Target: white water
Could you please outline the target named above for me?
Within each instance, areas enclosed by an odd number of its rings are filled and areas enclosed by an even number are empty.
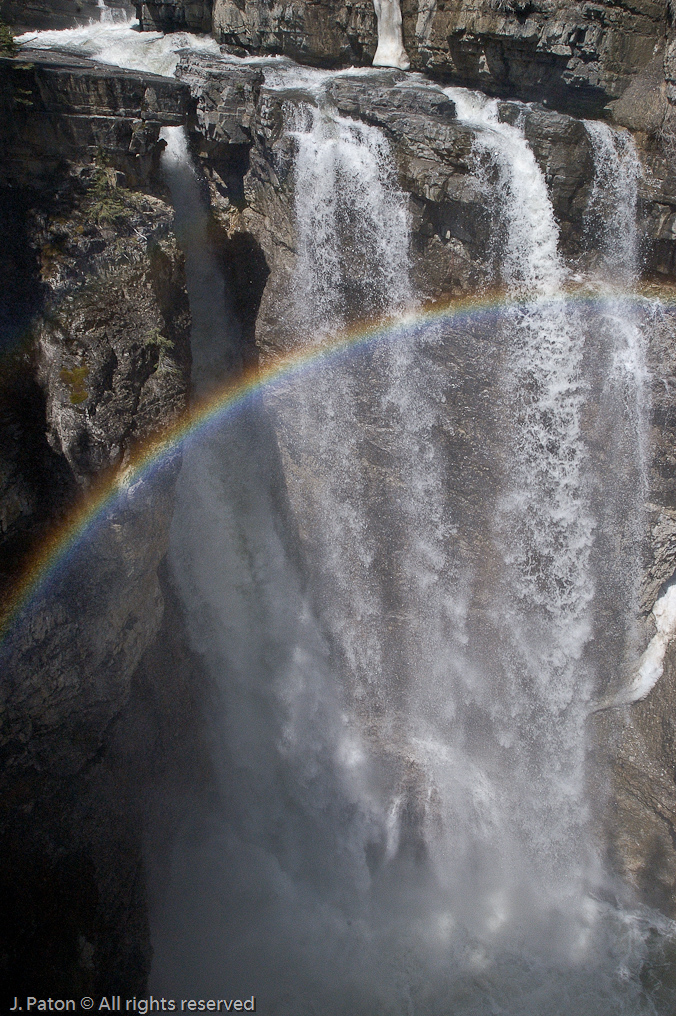
[[[491,664],[482,682],[485,709],[490,712],[495,737],[503,756],[494,794],[506,804],[500,838],[509,830],[529,867],[528,883],[538,886],[544,908],[559,907],[570,925],[571,945],[594,933],[586,921],[587,887],[602,876],[591,835],[585,788],[585,718],[594,680],[584,656],[591,635],[590,608],[595,593],[590,561],[594,524],[584,490],[587,453],[579,424],[584,397],[581,369],[586,333],[563,297],[565,270],[558,252],[558,231],[544,178],[519,126],[499,122],[497,102],[464,90],[446,89],[463,121],[478,127],[474,149],[486,169],[498,170],[496,188],[507,234],[500,260],[501,277],[518,304],[505,312],[499,324],[505,347],[501,386],[509,474],[496,504],[493,525],[495,548],[503,563],[490,598],[489,622],[502,651],[500,665]]]
[[[601,674],[592,641],[601,578],[593,541],[613,517],[599,510],[607,479],[582,435],[581,419],[597,379],[586,371],[596,328],[564,300],[567,274],[545,181],[519,127],[498,123],[496,104],[475,94],[449,89],[461,119],[476,126],[476,161],[501,220],[503,244],[494,251],[501,278],[515,303],[469,341],[486,344],[485,384],[496,375],[494,433],[479,492],[467,481],[462,459],[444,451],[460,423],[447,403],[466,383],[453,358],[464,339],[452,332],[417,333],[290,381],[252,403],[226,427],[186,450],[172,533],[171,562],[193,643],[211,679],[210,726],[218,795],[188,819],[175,848],[167,897],[154,916],[153,993],[186,997],[257,997],[262,1011],[278,1014],[333,1013],[602,1016],[656,1012],[638,977],[654,937],[668,933],[667,923],[633,906],[606,872],[588,811],[585,720]],[[376,130],[338,116],[322,92],[328,73],[289,69],[279,62],[267,75],[268,87],[308,89],[288,102],[286,128],[294,143],[298,257],[288,299],[297,320],[296,343],[309,344],[366,312],[399,314],[411,298],[407,206],[394,178],[387,142]],[[238,332],[208,239],[198,185],[181,131],[169,131],[164,165],[177,210],[177,229],[186,249],[197,382],[205,387],[236,365]],[[627,332],[598,334],[621,379],[601,392],[605,406],[640,406],[640,321]],[[623,412],[622,463],[641,473],[641,415]],[[599,203],[623,173],[620,157],[607,169],[600,160],[593,202]],[[118,35],[120,60],[142,61],[136,41]],[[606,317],[618,298],[600,277]],[[157,55],[147,56],[156,69],[170,48],[158,37]],[[631,275],[635,244],[616,263]]]
[[[299,248],[294,297],[300,330],[318,341],[342,330],[349,321],[348,304],[357,304],[365,319],[404,308],[411,297],[408,279],[408,222],[406,204],[395,186],[387,144],[379,130],[338,115],[329,115],[325,108],[303,104],[291,107],[287,115],[287,133],[297,141],[298,149],[295,161],[297,222]],[[368,258],[368,272],[353,263],[356,258]]]
[[[637,215],[637,187],[641,174],[641,165],[630,133],[611,129],[607,124],[596,121],[585,121],[585,127],[592,141],[594,152],[595,174],[587,215],[590,228],[600,234],[601,246],[605,264],[613,273],[615,284],[635,282],[639,269],[639,245]]]
[[[173,76],[178,60],[178,50],[188,47],[204,51],[220,57],[220,49],[215,40],[205,36],[197,36],[181,32],[165,35],[158,32],[139,32],[134,29],[137,22],[110,20],[106,17],[101,23],[72,29],[57,31],[29,32],[15,38],[19,45],[42,49],[56,48],[62,51],[84,56],[117,66],[169,76]]]
[[[124,10],[120,8],[110,7],[106,4],[105,0],[98,0],[98,5],[100,12],[100,24],[112,24],[116,23],[125,24],[129,23],[130,19]]]
[[[593,247],[598,249],[596,339],[593,362],[588,363],[588,372],[597,377],[599,412],[593,438],[615,465],[614,476],[597,476],[596,488],[600,569],[613,616],[625,639],[624,654],[618,644],[615,651],[624,690],[617,691],[618,680],[611,682],[612,691],[607,690],[602,701],[629,702],[648,693],[662,669],[650,663],[650,682],[646,677],[646,660],[640,661],[638,675],[634,674],[641,638],[636,626],[639,613],[639,585],[643,568],[642,545],[646,528],[644,506],[648,498],[650,388],[646,360],[646,331],[654,326],[649,303],[629,296],[627,292],[637,285],[640,267],[640,247],[637,222],[637,197],[641,168],[631,135],[597,122],[584,122],[593,146],[595,177],[587,212],[587,230]]]
[[[402,29],[402,18],[399,0],[373,0],[374,7],[377,19],[378,39],[378,44],[373,60],[373,66],[393,67],[407,69],[411,66],[403,44]]]
[[[521,303],[503,316],[503,421],[510,475],[494,508],[493,552],[504,564],[482,610],[485,628],[466,612],[449,552],[454,542],[442,465],[430,458],[425,497],[419,497],[421,434],[440,421],[433,358],[421,338],[288,384],[264,399],[280,446],[292,517],[302,523],[311,581],[304,588],[276,548],[252,567],[231,550],[243,521],[229,466],[222,494],[212,486],[226,467],[212,458],[201,481],[192,476],[175,530],[173,560],[197,643],[225,696],[222,783],[228,802],[200,838],[193,826],[175,856],[174,889],[157,927],[156,989],[212,991],[224,975],[267,999],[272,1012],[634,1013],[651,1011],[637,980],[650,930],[649,915],[600,901],[613,892],[590,826],[585,781],[586,723],[595,673],[586,651],[591,636],[593,516],[584,480],[591,466],[580,428],[585,328],[563,299],[564,267],[557,250],[558,233],[542,176],[519,128],[496,124],[493,105],[482,100],[470,115],[477,128],[477,146],[499,171],[496,191],[506,228],[501,274]],[[311,342],[350,318],[361,280],[372,278],[375,307],[394,310],[406,296],[406,219],[388,168],[387,145],[373,131],[302,103],[286,115],[294,139],[299,249],[294,290],[299,342]],[[214,544],[194,497],[200,489],[214,518],[232,519]],[[199,547],[216,547],[225,576],[201,559],[196,540],[185,537],[196,514]],[[264,588],[243,614],[236,605],[254,573]],[[245,545],[265,547],[267,523],[258,517]],[[251,620],[252,603],[268,610],[261,630]],[[400,285],[389,292],[381,284],[397,267]],[[427,557],[403,535],[417,529]],[[377,440],[386,465],[365,450]],[[267,658],[249,654],[263,640]],[[226,955],[217,943],[238,940]],[[235,646],[246,659],[232,663]],[[197,867],[198,888],[187,880]],[[273,621],[283,602],[283,624]]]

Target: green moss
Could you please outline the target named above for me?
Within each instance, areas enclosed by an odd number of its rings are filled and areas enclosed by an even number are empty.
[[[174,342],[161,334],[160,329],[154,328],[147,335],[144,341],[144,346],[147,348],[154,347],[158,349],[159,355],[158,366],[162,365],[166,354],[174,348]]]
[[[32,100],[33,93],[31,89],[25,89],[17,87],[14,94],[14,102],[27,107],[33,107],[33,98]]]
[[[129,215],[131,208],[126,189],[117,185],[114,170],[104,164],[102,156],[100,152],[96,160],[96,168],[94,172],[90,189],[91,203],[88,208],[88,212],[98,225],[109,224],[119,220]]]
[[[60,372],[60,378],[70,389],[70,402],[74,405],[78,405],[85,401],[89,395],[84,383],[90,372],[88,366],[80,366],[69,370],[64,368]]]
[[[5,56],[13,56],[18,52],[19,48],[16,43],[12,30],[0,20],[0,55]]]

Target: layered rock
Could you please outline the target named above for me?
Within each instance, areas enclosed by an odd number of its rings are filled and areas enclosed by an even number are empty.
[[[625,6],[572,3],[563,9],[551,0],[527,5],[515,3],[474,3],[464,0],[442,5],[432,2],[402,3],[404,44],[413,68],[462,84],[505,95],[595,110],[621,95],[633,79],[650,65],[657,48],[663,48],[667,22],[667,3],[646,3],[630,10]],[[364,1],[345,4],[313,4],[293,3],[282,8],[264,0],[250,0],[242,6],[230,0],[214,0],[213,31],[219,41],[251,51],[283,53],[301,61],[324,66],[343,66],[350,63],[369,63],[376,51],[377,33],[372,5]]]
[[[45,30],[60,30],[87,24],[108,18],[129,17],[133,12],[133,3],[129,0],[90,0],[0,0],[0,18],[20,33],[34,29]]]
[[[465,84],[491,91],[498,89],[528,100],[548,99],[555,104],[598,110],[608,101],[621,95],[634,76],[647,67],[664,38],[667,16],[666,3],[646,3],[630,9],[620,4],[593,5],[573,2],[565,6],[548,1],[530,4],[516,2],[476,4],[461,1],[441,6],[434,1],[418,5],[418,11],[404,3],[404,38],[415,66],[435,74],[451,74]]]
[[[40,50],[23,49],[16,57],[0,57],[0,124],[5,142],[0,168],[0,182],[10,186],[39,184],[67,163],[80,163],[93,160],[99,152],[105,152],[108,163],[125,173],[131,186],[142,186],[157,170],[159,155],[158,139],[162,126],[185,123],[190,103],[189,88],[161,76],[111,68],[77,56]]]
[[[149,2],[135,3],[137,17],[143,30],[155,30],[172,31],[181,30],[199,33],[208,33],[212,26],[212,0],[158,0],[149,0]]]
[[[182,254],[173,233],[173,216],[158,170],[160,128],[186,119],[188,88],[167,80],[104,68],[85,61],[36,53],[1,62],[3,151],[0,173],[0,205],[5,237],[1,267],[13,284],[3,291],[0,486],[2,577],[6,589],[44,536],[70,515],[84,493],[125,464],[133,451],[185,410],[190,373],[189,314]],[[7,921],[2,951],[7,976],[30,992],[29,975],[46,990],[81,991],[142,990],[149,960],[139,813],[110,806],[118,785],[130,776],[123,761],[110,762],[110,739],[139,718],[128,706],[136,669],[163,621],[163,598],[157,571],[166,551],[177,462],[174,456],[159,470],[151,491],[143,488],[113,502],[74,560],[64,560],[48,584],[35,588],[22,616],[7,630],[0,650],[4,677],[0,713],[0,748],[3,758],[0,839],[11,864],[0,885]],[[58,935],[58,910],[70,896],[76,900]]]

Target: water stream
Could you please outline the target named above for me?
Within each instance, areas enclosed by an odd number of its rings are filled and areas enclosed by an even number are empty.
[[[607,656],[624,661],[636,650],[635,618],[648,450],[644,320],[622,293],[637,277],[636,193],[639,166],[628,137],[589,123],[597,166],[588,215],[589,247],[597,253],[587,281],[599,298],[587,305],[566,297],[573,275],[559,251],[559,231],[544,177],[519,125],[499,122],[497,102],[461,89],[446,89],[462,122],[473,129],[476,170],[499,212],[502,240],[493,253],[506,300],[494,317],[464,333],[456,324],[403,330],[398,338],[316,366],[253,398],[226,427],[185,450],[172,529],[170,563],[194,647],[211,679],[209,726],[216,777],[214,796],[187,817],[173,852],[170,881],[153,914],[154,962],[150,988],[157,997],[257,997],[257,1010],[279,1016],[366,1014],[558,1016],[665,1013],[643,987],[642,970],[655,941],[668,939],[668,922],[637,904],[606,868],[589,796],[588,715],[615,672]],[[270,61],[265,87],[285,93],[285,132],[292,144],[298,250],[288,296],[298,346],[311,346],[370,315],[400,317],[414,309],[408,204],[397,183],[387,138],[375,128],[339,115],[327,96],[328,72],[303,71]],[[238,367],[239,327],[207,233],[207,211],[181,128],[167,129],[163,165],[186,254],[197,390],[203,391]],[[64,46],[168,73],[176,40],[127,38],[119,25],[59,34]],[[457,364],[471,364],[491,398],[478,403]],[[454,452],[467,419],[478,429],[463,457]],[[41,33],[40,43],[55,45],[58,33]]]

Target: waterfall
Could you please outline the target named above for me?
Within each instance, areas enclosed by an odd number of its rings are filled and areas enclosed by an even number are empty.
[[[587,212],[588,229],[598,236],[605,266],[613,271],[614,282],[636,282],[639,268],[639,246],[637,216],[638,184],[641,174],[641,167],[633,140],[628,132],[614,130],[604,123],[597,121],[585,121],[585,127],[593,145],[595,175]]]
[[[367,319],[402,308],[411,297],[409,281],[409,235],[406,205],[395,185],[387,143],[377,129],[328,112],[325,102],[321,108],[304,103],[287,109],[287,131],[297,142],[298,150],[295,162],[296,186],[296,210],[299,239],[299,257],[294,296],[300,328],[317,339],[342,329],[353,316]],[[365,264],[355,264],[355,259],[364,259]]]
[[[656,679],[654,661],[648,666],[653,676],[647,682],[639,664],[638,676],[634,675],[640,642],[638,627],[640,578],[643,570],[643,542],[646,529],[645,506],[648,496],[650,387],[646,362],[646,330],[654,325],[650,305],[630,292],[637,284],[640,265],[640,247],[637,222],[638,184],[642,171],[631,135],[602,123],[584,121],[593,149],[595,175],[586,217],[587,233],[600,258],[596,270],[598,298],[594,320],[596,336],[593,358],[587,365],[587,374],[596,383],[598,411],[591,440],[614,465],[614,476],[604,470],[596,477],[597,553],[602,612],[613,620],[617,629],[612,650],[619,676],[604,683],[602,701],[631,701],[646,694]],[[666,626],[660,633],[660,642],[669,628],[668,613],[663,618]]]
[[[498,173],[495,188],[505,232],[499,270],[509,298],[498,323],[504,350],[501,372],[501,413],[505,435],[505,479],[499,492],[492,525],[495,550],[501,562],[487,614],[490,646],[500,645],[500,663],[490,660],[488,649],[478,649],[487,661],[476,704],[487,714],[495,761],[490,770],[495,800],[501,802],[495,837],[522,854],[530,886],[538,885],[543,907],[554,906],[567,914],[571,935],[583,935],[587,902],[585,883],[598,876],[585,793],[585,719],[594,680],[584,656],[591,635],[590,610],[595,588],[590,562],[594,525],[584,488],[588,456],[580,428],[584,396],[582,373],[585,334],[577,314],[567,306],[564,292],[565,270],[558,251],[558,230],[544,178],[520,127],[498,121],[498,102],[459,89],[446,89],[463,121],[478,127],[474,146],[480,171]]]
[[[97,4],[100,11],[100,23],[105,24],[122,23],[127,23],[128,19],[124,10],[117,8],[108,7],[105,0],[97,0]]]
[[[403,45],[402,28],[402,18],[399,0],[373,0],[374,7],[377,19],[378,41],[377,49],[373,59],[373,66],[396,67],[404,70],[410,68],[410,62]]]
[[[574,278],[559,249],[559,233],[546,181],[520,124],[500,123],[498,102],[461,89],[445,89],[473,138],[474,170],[497,222],[493,258],[504,299],[491,317],[430,327],[405,323],[416,298],[411,278],[411,216],[385,133],[338,113],[330,98],[331,74],[268,62],[264,89],[279,93],[295,216],[287,302],[278,315],[290,345],[311,349],[375,316],[399,321],[392,337],[287,376],[250,399],[222,425],[184,448],[168,557],[194,652],[209,679],[208,733],[214,782],[184,820],[152,918],[154,958],[150,989],[156,997],[256,997],[261,1009],[279,1016],[358,1013],[541,1016],[645,1016],[659,1011],[640,979],[647,956],[672,934],[666,922],[638,906],[606,870],[591,800],[587,722],[590,709],[613,683],[614,660],[630,658],[647,456],[644,320],[623,294],[638,273],[635,155],[626,137],[602,125],[587,125],[596,160],[588,217],[589,303],[567,299]],[[240,368],[241,329],[210,238],[204,194],[181,128],[165,130],[163,165],[186,258],[196,390],[201,395]],[[90,32],[66,43],[134,66],[171,67],[179,42],[107,36]],[[383,7],[395,29],[400,12]]]
[[[455,333],[412,334],[276,386],[222,433],[186,453],[172,535],[171,564],[187,610],[192,639],[214,680],[213,735],[222,800],[187,825],[175,849],[170,896],[155,920],[154,991],[216,993],[224,979],[243,994],[268,998],[276,1013],[361,1011],[485,1013],[645,1012],[637,979],[649,924],[642,915],[602,901],[613,892],[593,837],[587,800],[585,722],[597,674],[590,644],[595,594],[593,458],[581,434],[587,326],[565,299],[566,269],[558,251],[558,231],[542,174],[519,127],[498,123],[494,102],[453,91],[459,115],[475,126],[477,163],[490,166],[505,242],[496,255],[510,299],[485,340],[501,350],[499,417],[501,467],[493,504],[481,507],[478,520],[461,516],[453,487],[464,479],[435,436],[450,424],[440,395],[452,376],[438,358]],[[293,143],[298,245],[292,287],[298,343],[310,345],[354,321],[363,300],[370,313],[399,313],[410,299],[408,218],[382,134],[339,115],[314,92],[311,103],[296,95],[285,105],[286,129]],[[195,295],[190,275],[191,300],[209,306],[209,285]],[[470,545],[470,562],[463,574],[457,544]],[[191,241],[203,255],[208,241],[193,229]],[[287,508],[276,494],[282,474]],[[191,206],[174,182],[175,201]]]
[[[188,47],[220,57],[220,49],[215,40],[205,36],[196,36],[183,32],[176,32],[165,36],[158,32],[137,32],[134,20],[127,20],[124,11],[119,12],[124,16],[118,20],[113,10],[103,8],[101,21],[86,26],[63,30],[29,32],[17,37],[17,44],[42,49],[55,49],[82,55],[111,65],[172,77],[177,64],[179,50]]]

